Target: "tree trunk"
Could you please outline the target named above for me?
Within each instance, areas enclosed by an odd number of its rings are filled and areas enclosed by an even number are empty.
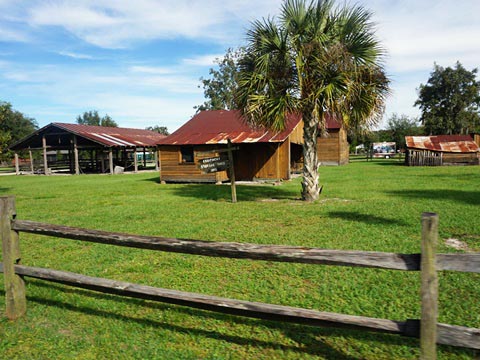
[[[303,145],[303,155],[304,159],[302,189],[302,199],[309,202],[317,200],[319,197],[319,181],[318,168],[317,145],[318,125],[311,113],[307,113],[302,116],[304,122],[303,135],[304,142]]]

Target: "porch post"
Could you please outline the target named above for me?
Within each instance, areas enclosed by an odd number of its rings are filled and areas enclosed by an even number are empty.
[[[44,134],[42,138],[43,154],[44,172],[45,175],[49,175],[48,167],[47,154],[47,149],[46,138]]]
[[[77,145],[77,139],[76,135],[73,135],[74,156],[74,162],[75,174],[78,175],[80,174],[79,157]]]
[[[133,154],[134,158],[134,173],[137,173],[138,172],[138,168],[137,153],[137,149],[135,146]]]
[[[113,151],[111,146],[109,149],[109,162],[110,174],[112,175],[114,173],[113,166]]]
[[[15,169],[16,175],[19,175],[20,174],[19,165],[19,158],[17,153],[14,154],[15,160]]]
[[[30,149],[29,151],[30,165],[32,174],[34,174],[34,168],[33,157],[32,152]]]

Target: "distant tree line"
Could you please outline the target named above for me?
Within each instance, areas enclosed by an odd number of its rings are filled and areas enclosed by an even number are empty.
[[[368,146],[371,142],[396,141],[398,149],[403,149],[405,145],[405,136],[480,133],[480,82],[476,80],[478,72],[476,68],[470,71],[464,68],[461,63],[457,62],[454,67],[442,67],[436,64],[426,84],[420,84],[418,91],[418,98],[414,105],[420,108],[422,114],[418,119],[402,114],[393,114],[387,121],[386,129],[374,131],[362,126],[350,126],[348,130],[348,137],[352,150],[359,144],[364,144]],[[239,60],[246,49],[241,48],[237,50],[228,49],[224,59],[216,59],[217,69],[210,68],[210,79],[200,78],[206,100],[203,104],[195,107],[196,111],[205,110],[232,109],[238,108],[233,95],[237,86],[239,66]]]
[[[77,116],[76,120],[77,124],[84,125],[98,126],[111,127],[118,127],[118,124],[107,114],[101,118],[97,110],[85,111],[82,115]]]
[[[0,162],[3,162],[11,160],[13,156],[12,152],[7,148],[38,129],[38,125],[35,119],[31,118],[12,108],[11,103],[0,101]]]

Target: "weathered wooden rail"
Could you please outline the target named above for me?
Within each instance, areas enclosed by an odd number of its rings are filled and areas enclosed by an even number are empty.
[[[438,216],[427,212],[422,215],[422,254],[403,254],[363,251],[343,251],[301,247],[206,241],[134,235],[69,227],[16,219],[14,197],[0,197],[0,231],[3,247],[3,261],[0,265],[0,271],[5,274],[6,316],[13,320],[25,314],[27,304],[23,277],[30,277],[110,294],[170,303],[230,314],[272,320],[298,323],[314,326],[328,326],[388,333],[420,338],[422,359],[435,359],[436,343],[480,349],[480,329],[437,323],[437,306],[438,288],[437,271],[445,270],[480,273],[480,254],[436,254],[436,245],[438,234]],[[420,320],[398,321],[332,313],[256,302],[243,301],[159,288],[87,276],[63,271],[25,266],[20,264],[19,232],[25,232],[75,240],[161,251],[207,256],[315,264],[364,267],[421,272],[422,315]]]

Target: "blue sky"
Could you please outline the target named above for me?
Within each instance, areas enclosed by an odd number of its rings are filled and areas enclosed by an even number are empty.
[[[173,132],[194,114],[193,107],[204,102],[199,77],[206,77],[214,59],[222,56],[229,47],[235,48],[243,44],[246,32],[252,20],[275,15],[280,7],[281,1],[221,0],[178,0],[174,1],[152,0],[120,1],[116,0],[0,0],[0,100],[10,102],[14,108],[36,119],[40,126],[53,122],[74,122],[77,115],[96,108],[102,116],[107,112],[120,126],[140,128],[156,125],[166,126]],[[453,66],[457,60],[470,70],[480,65],[480,0],[360,0],[355,2],[372,11],[379,38],[387,50],[386,69],[392,80],[392,94],[387,103],[385,119],[394,113],[418,116],[420,111],[413,106],[419,85],[426,82],[435,62],[442,66]]]

